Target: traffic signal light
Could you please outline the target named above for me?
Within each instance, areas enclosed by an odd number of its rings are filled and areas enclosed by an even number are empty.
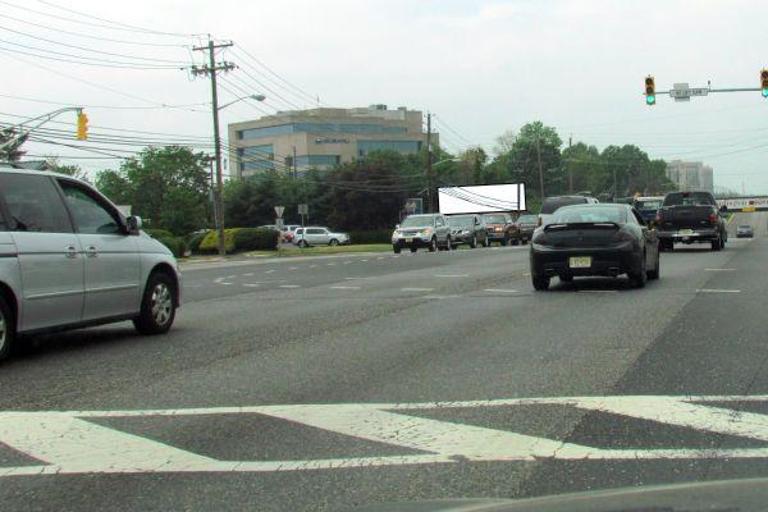
[[[77,119],[77,131],[76,140],[87,140],[88,134],[88,118],[86,114],[82,112],[78,112]]]
[[[762,96],[768,98],[768,69],[763,69],[761,72],[761,82]]]
[[[655,82],[653,76],[648,75],[645,80],[645,88],[646,104],[650,106],[655,104],[656,100],[655,86]]]

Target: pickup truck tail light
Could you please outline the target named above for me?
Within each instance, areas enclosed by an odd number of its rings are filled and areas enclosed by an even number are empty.
[[[715,213],[710,213],[708,219],[711,225],[716,225],[718,220],[718,215]]]

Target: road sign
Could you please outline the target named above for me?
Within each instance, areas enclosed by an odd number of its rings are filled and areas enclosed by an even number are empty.
[[[278,218],[282,218],[285,208],[284,206],[276,206],[275,205],[274,210]]]
[[[308,204],[304,203],[298,205],[298,214],[301,215],[308,215]]]
[[[405,204],[405,209],[407,214],[419,214],[423,213],[423,199],[419,198],[408,198]]]
[[[691,96],[707,96],[710,91],[709,88],[690,88],[688,83],[675,83],[673,87],[669,92],[669,95],[677,101],[689,101]]]
[[[284,221],[282,217],[278,217],[275,221],[275,224],[278,230],[282,230],[284,227]]]

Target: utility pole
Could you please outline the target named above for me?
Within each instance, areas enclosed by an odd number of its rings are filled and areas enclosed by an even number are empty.
[[[201,67],[193,66],[191,71],[195,75],[209,75],[211,79],[213,127],[216,173],[216,186],[214,192],[215,211],[218,234],[218,251],[221,256],[226,254],[224,235],[224,221],[222,197],[223,193],[223,179],[222,166],[221,143],[219,124],[219,112],[216,75],[218,71],[226,72],[235,68],[234,64],[226,62],[216,64],[215,53],[216,49],[233,46],[232,42],[216,44],[210,38],[207,46],[193,47],[193,51],[207,51],[209,55],[209,64]]]
[[[543,203],[545,195],[544,194],[544,180],[542,162],[541,158],[540,143],[540,138],[537,134],[536,143],[537,154],[538,166],[539,177],[540,193],[540,198]]]
[[[429,213],[434,213],[434,197],[433,186],[432,163],[431,129],[431,113],[427,112],[427,187],[428,209]]]
[[[567,163],[568,168],[569,186],[569,194],[573,194],[573,175],[572,166],[570,162]],[[572,146],[572,136],[569,136],[568,146],[569,150],[573,147]],[[569,152],[569,156],[572,156],[570,152],[570,150]]]
[[[296,162],[297,156],[297,152],[295,144],[292,148],[292,158],[293,176],[295,180],[298,176],[297,175],[297,160]]]

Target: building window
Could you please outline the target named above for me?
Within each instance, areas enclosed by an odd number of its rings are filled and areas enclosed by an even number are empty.
[[[265,170],[274,168],[274,151],[272,143],[267,145],[251,146],[242,148],[238,148],[237,153],[241,170]]]
[[[392,150],[402,154],[413,154],[418,153],[421,147],[421,141],[399,141],[395,140],[385,141],[359,140],[357,143],[359,156],[362,157],[366,156],[369,152],[379,150]]]
[[[403,134],[407,133],[407,128],[398,126],[390,126],[368,123],[308,123],[294,123],[265,127],[249,129],[238,131],[238,139],[242,140],[246,140],[277,136],[295,133],[306,133],[321,134],[336,133],[359,134]]]

